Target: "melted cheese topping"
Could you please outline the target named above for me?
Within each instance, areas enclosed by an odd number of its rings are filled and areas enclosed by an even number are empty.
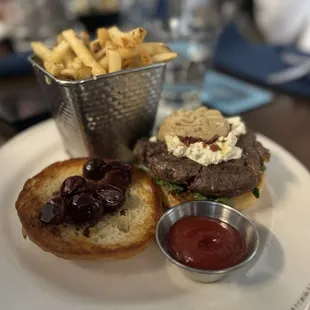
[[[231,118],[227,118],[227,120],[231,126],[231,130],[226,137],[220,137],[211,145],[217,145],[217,147],[213,147],[202,142],[193,143],[188,146],[181,142],[178,136],[172,135],[166,135],[164,138],[169,152],[177,157],[186,157],[202,165],[207,166],[211,164],[217,164],[224,161],[228,161],[233,159],[237,159],[241,158],[242,154],[242,149],[236,146],[237,141],[239,136],[246,133],[246,129],[245,124],[241,121],[240,117],[233,117]],[[149,141],[156,141],[153,137]]]

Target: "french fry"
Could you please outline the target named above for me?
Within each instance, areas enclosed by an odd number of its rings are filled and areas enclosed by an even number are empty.
[[[165,53],[154,55],[152,56],[152,60],[154,63],[161,62],[166,62],[173,59],[177,57],[177,53],[173,52],[168,52],[170,53]]]
[[[66,54],[70,51],[70,47],[68,43],[67,42],[63,40],[52,50],[52,55],[48,58],[52,61],[56,63],[58,63],[62,62]]]
[[[75,57],[73,60],[73,64],[74,63],[78,64],[82,66],[82,62],[80,58],[79,57]]]
[[[85,46],[81,40],[77,38],[73,30],[69,29],[62,32],[62,34],[64,38],[68,43],[75,53],[81,60],[85,66],[88,66],[92,68],[92,74],[94,75],[98,75],[106,73],[106,72],[102,67],[93,57],[90,51]]]
[[[60,73],[62,77],[70,80],[74,80],[78,79],[78,69],[70,68],[66,68],[64,69],[60,72]]]
[[[87,66],[85,66],[78,69],[78,79],[86,79],[91,77],[92,75],[92,68]]]
[[[64,57],[63,61],[66,67],[70,67],[70,66],[72,63],[75,57],[76,57],[72,50],[69,50],[64,56]]]
[[[91,42],[90,45],[90,50],[91,50],[93,54],[95,54],[101,50],[101,45],[100,45],[98,40],[95,40]]]
[[[141,65],[149,65],[153,63],[152,58],[150,54],[147,50],[148,49],[146,49],[140,45],[139,45],[137,49],[140,57]]]
[[[47,72],[48,72],[56,78],[61,76],[61,71],[65,69],[64,65],[62,64],[56,64],[52,62],[46,61],[44,61],[44,66]]]
[[[72,61],[72,62],[70,67],[74,69],[78,69],[82,67],[83,65],[81,60],[77,57]]]
[[[101,59],[99,61],[100,65],[107,71],[108,71],[109,65],[108,60],[108,56],[106,55]]]
[[[64,39],[62,35],[63,34],[58,34],[57,37],[57,43],[59,43],[63,41]]]
[[[34,54],[42,60],[44,61],[48,61],[50,58],[52,54],[52,51],[41,42],[31,42],[31,46],[34,53]]]
[[[142,43],[142,45],[150,54],[152,56],[156,54],[167,53],[168,53],[172,51],[163,43],[159,42],[148,42],[146,43]]]
[[[115,72],[121,70],[122,66],[122,59],[119,53],[108,41],[106,44],[106,52],[108,60],[109,72],[110,73]]]
[[[130,59],[136,56],[137,56],[138,52],[137,54],[137,49],[133,48],[126,48],[121,47],[117,48],[117,49],[120,54],[123,60],[124,59]]]
[[[119,30],[116,26],[115,26],[108,29],[108,34],[110,38],[117,46],[124,47],[135,47],[136,45],[136,43],[133,37],[133,36],[128,33],[123,32]]]
[[[62,70],[61,70],[60,74],[63,78],[71,80],[76,80],[90,78],[92,75],[92,69],[91,67],[83,66],[85,67],[75,68],[66,68]]]
[[[106,52],[109,48],[109,50],[116,50],[118,47],[116,44],[111,41],[107,41],[105,45]]]
[[[135,58],[128,59],[124,59],[122,63],[122,69],[126,69],[138,67],[141,65],[140,62],[139,58],[137,57],[133,57]]]
[[[103,49],[99,50],[97,53],[96,52],[94,56],[97,61],[106,55],[105,49],[101,48]]]
[[[119,46],[112,41],[113,40],[108,40],[105,45],[105,48],[108,47],[115,49],[117,49],[121,47]]]
[[[77,63],[73,63],[72,68],[75,69],[79,69],[83,67],[85,67],[81,64]]]
[[[83,31],[80,32],[80,37],[83,42],[85,45],[89,45],[90,41],[90,37],[88,33],[89,32]]]
[[[31,44],[34,54],[41,59],[46,70],[55,77],[72,80],[85,79],[110,72],[115,72],[120,70],[138,67],[152,64],[154,62],[166,62],[175,58],[177,54],[171,51],[164,43],[158,42],[143,42],[147,34],[146,30],[141,27],[138,27],[128,32],[121,31],[117,26],[109,28],[97,28],[97,38],[90,42],[89,33],[83,30],[78,36],[72,29],[68,29],[57,35],[57,43],[52,50],[50,49],[41,42],[32,42]]]
[[[138,44],[142,43],[146,35],[147,35],[147,31],[141,27],[137,27],[139,28],[136,28],[129,32],[129,33],[134,39],[137,44]]]
[[[106,42],[108,41],[109,37],[108,32],[106,28],[98,28],[97,31],[97,35],[99,43],[100,44],[103,49],[104,47]]]

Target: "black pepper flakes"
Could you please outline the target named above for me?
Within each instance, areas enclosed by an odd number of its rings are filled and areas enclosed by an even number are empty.
[[[87,226],[83,231],[83,235],[88,238],[90,237],[90,232],[91,234],[90,228]]]

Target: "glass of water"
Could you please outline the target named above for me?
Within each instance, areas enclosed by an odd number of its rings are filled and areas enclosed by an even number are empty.
[[[237,5],[236,0],[161,0],[143,1],[135,1],[130,10],[126,9],[126,16],[128,21],[146,28],[148,35],[152,40],[163,41],[173,50],[177,52],[179,56],[167,65],[165,83],[160,106],[165,106],[166,111],[181,108],[193,108],[199,106],[201,103],[200,97],[204,82],[205,74],[211,63],[214,49],[221,31],[225,23],[233,17]]]

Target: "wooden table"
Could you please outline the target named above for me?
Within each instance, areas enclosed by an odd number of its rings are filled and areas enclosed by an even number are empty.
[[[275,97],[272,103],[251,111],[242,114],[242,117],[246,122],[249,127],[257,131],[272,139],[292,153],[296,157],[310,170],[310,99],[304,99],[293,96],[275,93]],[[0,80],[0,102],[9,98],[16,98],[16,100],[23,100],[26,98],[29,103],[31,101],[40,107],[45,108],[43,104],[44,100],[33,75],[24,77],[4,80]],[[0,122],[0,140],[8,139],[14,135],[16,131],[8,126]]]
[[[293,96],[276,94],[272,103],[258,109],[252,110],[241,115],[249,127],[256,131],[261,133],[275,141],[281,145],[294,155],[297,158],[310,170],[310,99],[297,98]]]

